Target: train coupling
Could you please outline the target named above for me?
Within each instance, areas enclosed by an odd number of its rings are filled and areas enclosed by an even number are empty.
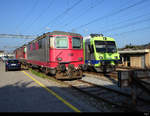
[[[65,64],[60,64],[59,66],[58,64],[56,78],[59,79],[77,79],[82,78],[83,73],[82,72],[82,67],[80,66],[77,68],[73,66],[75,65],[71,64],[68,64],[68,67],[65,66]]]

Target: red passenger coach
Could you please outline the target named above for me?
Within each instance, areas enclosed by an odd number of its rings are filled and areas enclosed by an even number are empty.
[[[25,45],[15,50],[15,55],[16,59],[18,59],[23,60],[27,58],[26,46]]]
[[[67,32],[59,31],[52,31],[54,32],[49,32],[42,35],[38,37],[34,40],[29,43],[25,46],[23,46],[24,51],[22,51],[22,55],[24,55],[24,60],[25,60],[27,65],[29,65],[33,67],[37,67],[41,69],[46,73],[51,73],[49,74],[55,75],[55,77],[60,79],[73,78],[82,78],[82,70],[84,66],[83,48],[82,46],[83,38],[80,34]],[[17,53],[16,58],[20,59],[21,58]],[[21,53],[21,48],[20,51]]]

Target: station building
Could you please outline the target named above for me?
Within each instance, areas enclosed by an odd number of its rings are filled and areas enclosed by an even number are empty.
[[[120,50],[118,51],[120,54],[120,56],[122,63],[118,65],[121,67],[125,67],[138,68],[150,68],[150,49],[142,49],[134,50],[130,49],[126,49],[124,50]]]
[[[4,51],[0,50],[0,57],[4,56]]]
[[[0,50],[0,58],[7,57],[14,58],[15,56],[15,54],[13,53],[6,53],[2,50]]]

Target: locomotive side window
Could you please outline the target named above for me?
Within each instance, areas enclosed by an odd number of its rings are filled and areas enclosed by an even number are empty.
[[[32,45],[33,46],[33,50],[36,50],[36,47],[34,42]]]
[[[81,43],[82,45],[81,40],[79,37],[72,37],[72,48],[79,48],[79,50],[82,46]]]
[[[42,41],[40,39],[38,42],[39,49],[42,48]]]
[[[34,50],[33,49],[32,44],[30,44],[30,51]]]
[[[29,52],[30,50],[30,45],[28,43],[27,48]]]
[[[55,47],[58,48],[68,48],[68,38],[64,36],[56,36],[55,41]]]

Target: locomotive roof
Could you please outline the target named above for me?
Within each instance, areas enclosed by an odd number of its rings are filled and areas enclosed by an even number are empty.
[[[78,36],[82,36],[80,34],[68,32],[60,31],[52,31],[54,32],[49,32],[45,33],[42,35],[36,38],[38,39],[35,40],[38,40],[50,35],[65,35]],[[33,41],[34,41],[34,40],[33,39]]]
[[[68,32],[60,31],[52,31],[54,32],[49,32],[46,34],[51,35],[65,35],[78,36],[82,36],[80,34]]]
[[[35,39],[33,40],[28,43],[29,44],[37,40],[39,40],[46,37],[46,36],[55,35],[65,35],[78,36],[82,36],[80,34],[68,32],[60,31],[52,31],[54,32],[49,32],[42,34],[44,35],[39,36]]]

